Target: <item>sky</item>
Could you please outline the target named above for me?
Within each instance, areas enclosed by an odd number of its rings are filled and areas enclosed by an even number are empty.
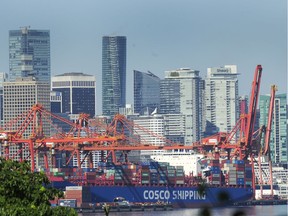
[[[277,84],[279,93],[287,93],[287,0],[150,0],[24,0],[0,0],[0,71],[8,73],[9,69],[8,34],[10,30],[16,30],[23,26],[30,26],[30,29],[37,29],[50,30],[51,46],[51,76],[67,72],[81,72],[96,76],[97,94],[97,114],[101,114],[102,46],[102,39],[103,35],[122,36],[127,36],[127,103],[133,103],[133,70],[150,71],[161,78],[164,78],[164,71],[182,68],[189,68],[200,71],[200,77],[205,78],[208,67],[218,67],[233,64],[237,65],[239,74],[239,95],[250,95],[254,72],[257,65],[261,64],[263,68],[260,94],[269,94],[271,84]]]

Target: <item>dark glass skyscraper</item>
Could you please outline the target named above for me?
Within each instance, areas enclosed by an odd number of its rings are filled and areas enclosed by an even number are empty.
[[[30,30],[28,27],[24,27],[19,30],[13,30],[9,31],[9,81],[15,81],[17,77],[23,77],[34,76],[37,80],[47,82],[50,84],[51,77],[50,60],[50,34],[49,30]]]
[[[155,108],[159,109],[160,107],[160,78],[148,71],[147,73],[134,70],[134,112],[139,114],[142,115],[145,113],[151,114],[155,109]]]
[[[95,99],[96,80],[94,76],[82,73],[74,72],[69,72],[71,73],[66,73],[52,77],[52,90],[57,92],[61,92],[62,96],[62,112],[65,113],[76,114],[85,113],[90,115],[90,117],[95,117],[95,105],[96,97]]]
[[[119,107],[125,107],[126,103],[126,36],[104,36],[102,39],[102,111],[103,115],[112,116],[119,112]]]

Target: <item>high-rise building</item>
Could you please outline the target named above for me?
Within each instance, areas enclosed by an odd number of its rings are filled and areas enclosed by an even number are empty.
[[[222,67],[207,68],[207,76],[205,80],[205,101],[206,123],[206,135],[210,135],[214,134],[218,132],[228,132],[232,130],[238,120],[239,114],[238,88],[237,69],[237,65],[226,65]]]
[[[21,77],[34,76],[37,80],[42,81],[48,82],[50,84],[51,77],[50,58],[50,34],[49,30],[33,30],[28,27],[24,27],[19,30],[13,30],[9,31],[9,81],[15,81],[17,77]]]
[[[165,138],[166,138],[174,143],[185,144],[185,136],[186,116],[182,114],[165,114],[164,116],[163,114],[164,122],[164,134]]]
[[[125,107],[126,103],[126,36],[104,36],[102,39],[102,114],[108,116],[113,116],[119,112],[119,107]]]
[[[6,73],[2,72],[0,72],[0,121],[2,125],[3,121],[3,83],[8,80],[8,75]]]
[[[23,114],[30,110],[34,104],[41,104],[45,109],[50,111],[50,85],[46,82],[37,81],[34,77],[26,77],[24,78],[16,78],[16,80],[12,82],[5,82],[3,83],[4,115],[4,123],[6,130],[14,131],[18,129],[22,124],[24,119]],[[12,155],[16,159],[21,158],[17,154],[19,150],[19,145],[9,146],[9,152],[10,158]],[[43,132],[45,136],[50,137],[50,125],[49,121],[43,121]],[[27,128],[23,134],[23,138],[27,138],[31,136],[32,130],[32,125],[30,124]],[[23,158],[27,157],[30,154],[27,150],[22,151]],[[40,160],[37,160],[37,166],[41,166],[44,162]]]
[[[148,71],[147,73],[134,70],[134,111],[135,113],[139,113],[141,115],[147,114],[151,114],[156,108],[159,109],[160,107],[160,78]]]
[[[62,92],[51,91],[50,96],[51,108],[51,112],[54,113],[62,113]]]
[[[70,73],[66,73],[52,77],[52,91],[61,92],[62,94],[62,112],[65,113],[76,114],[85,113],[90,115],[90,117],[94,117],[96,108],[95,109],[96,93],[96,79],[94,76],[76,72],[72,72]]]
[[[201,121],[202,117],[202,99],[201,78],[199,75],[199,71],[186,68],[181,68],[181,69],[170,71],[165,71],[165,79],[160,81],[160,114],[183,114],[185,117],[185,145],[190,145],[194,142],[200,140],[202,136],[202,125]]]
[[[287,135],[287,94],[279,94],[275,96],[274,109],[272,120],[271,136],[270,140],[271,158],[274,163],[286,163],[287,165],[288,158]],[[268,120],[268,115],[270,100],[270,95],[260,95],[259,105],[260,113],[260,126],[265,125],[266,127]]]
[[[155,115],[149,116],[140,116],[137,118],[133,119],[133,123],[137,126],[134,126],[133,131],[133,136],[137,135],[139,136],[139,140],[141,144],[145,144],[155,146],[164,146],[165,144],[164,140],[159,137],[164,137],[164,125],[163,116],[158,114]],[[160,153],[159,152],[159,150],[152,150],[146,151],[148,150],[142,151],[141,149],[141,158],[149,159],[151,155]],[[152,135],[146,131],[141,128],[144,128],[150,132],[158,136],[158,137]]]

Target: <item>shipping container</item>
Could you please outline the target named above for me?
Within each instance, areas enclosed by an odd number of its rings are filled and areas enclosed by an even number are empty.
[[[58,205],[60,206],[67,207],[76,208],[77,206],[77,200],[75,199],[59,199],[58,201]]]

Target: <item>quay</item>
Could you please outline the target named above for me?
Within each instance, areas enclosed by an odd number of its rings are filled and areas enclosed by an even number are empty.
[[[288,204],[288,200],[284,200],[278,199],[280,200],[252,200],[241,202],[237,202],[232,205],[236,206],[247,206],[264,205],[286,205]]]
[[[138,205],[120,206],[115,205],[113,206],[109,206],[109,212],[127,212],[146,211],[169,211],[173,210],[173,206],[170,204],[150,204],[148,205]],[[93,206],[95,207],[87,208],[75,208],[75,210],[79,213],[100,213],[104,212],[104,207],[102,206]]]

